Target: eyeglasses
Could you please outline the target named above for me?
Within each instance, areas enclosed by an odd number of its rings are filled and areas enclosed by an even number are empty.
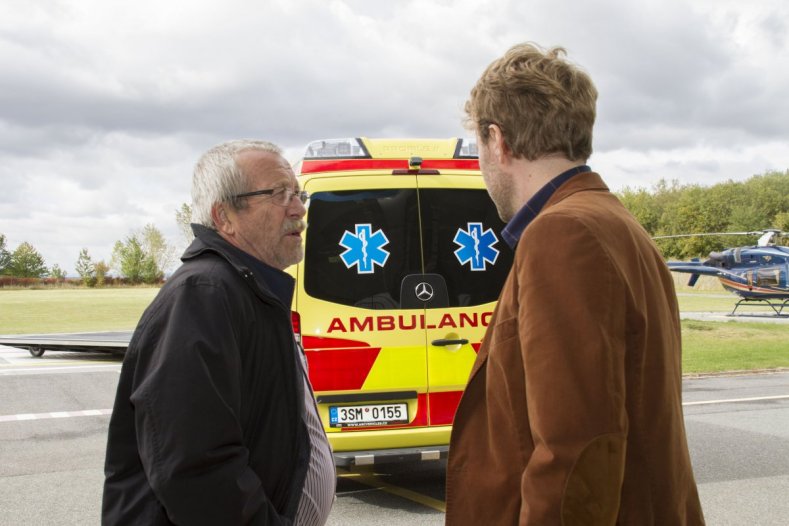
[[[289,206],[293,198],[297,197],[302,204],[306,204],[309,199],[309,193],[305,191],[294,190],[290,188],[282,187],[277,188],[253,191],[235,195],[234,198],[238,199],[243,198],[260,195],[265,195],[270,196],[271,201],[274,205],[285,207]]]

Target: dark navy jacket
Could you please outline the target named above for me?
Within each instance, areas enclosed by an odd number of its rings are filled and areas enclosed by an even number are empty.
[[[193,226],[197,237],[182,258],[184,263],[170,278],[143,315],[129,345],[122,368],[108,436],[101,523],[108,525],[209,524],[291,524],[301,495],[309,458],[309,440],[303,421],[303,383],[297,363],[289,309],[271,291],[262,274],[244,265],[244,254],[206,227]]]

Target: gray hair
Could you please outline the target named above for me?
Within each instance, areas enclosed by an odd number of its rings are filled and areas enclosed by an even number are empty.
[[[194,169],[192,188],[192,222],[214,229],[216,229],[211,216],[212,207],[218,203],[227,203],[235,210],[243,208],[245,204],[243,200],[235,199],[235,195],[248,191],[246,178],[238,166],[236,160],[240,153],[251,150],[258,150],[282,155],[282,149],[267,141],[241,139],[222,143],[213,147],[201,156]]]

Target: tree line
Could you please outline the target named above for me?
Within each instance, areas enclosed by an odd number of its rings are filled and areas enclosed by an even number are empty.
[[[772,171],[740,182],[729,181],[709,186],[660,181],[650,189],[627,187],[616,194],[651,236],[721,232],[755,232],[770,228],[789,231],[789,172]],[[132,284],[145,283],[152,284],[162,282],[165,272],[175,260],[175,247],[169,244],[155,225],[149,224],[115,243],[110,261],[94,261],[86,248],[81,250],[75,263],[75,269],[81,280],[86,286],[102,286],[113,270],[127,282]],[[65,273],[56,263],[49,269],[41,255],[29,242],[22,242],[13,252],[8,249],[5,235],[0,232],[0,275],[21,278],[65,278]],[[712,251],[731,246],[754,244],[758,236],[754,235],[741,239],[725,236],[693,237],[659,240],[657,244],[666,258],[686,259],[705,255]],[[175,219],[186,242],[192,241],[192,234],[190,229],[191,209],[186,203],[175,211]]]
[[[662,180],[650,190],[626,188],[617,194],[624,204],[652,236],[728,232],[755,232],[771,228],[789,231],[789,171],[781,172],[774,171],[758,175],[741,182],[729,181],[708,186],[694,184],[682,185],[675,181],[669,182]],[[658,240],[658,246],[666,258],[688,259],[693,257],[706,256],[709,252],[729,247],[755,244],[758,235],[736,237],[726,236],[693,237]]]
[[[166,271],[175,259],[175,247],[169,244],[160,231],[151,223],[141,229],[116,242],[109,263],[102,260],[94,261],[87,248],[82,248],[75,263],[75,270],[82,284],[89,287],[104,286],[113,271],[127,284],[154,284],[162,282]],[[58,282],[66,279],[66,273],[57,263],[48,268],[42,255],[33,245],[25,241],[12,251],[8,249],[5,234],[0,234],[0,277],[31,279],[44,279],[51,278]]]

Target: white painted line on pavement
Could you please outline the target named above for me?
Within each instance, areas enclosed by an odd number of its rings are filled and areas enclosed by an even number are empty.
[[[0,422],[12,422],[49,419],[54,418],[66,418],[92,416],[108,415],[112,413],[112,409],[97,409],[92,410],[70,411],[65,412],[61,411],[57,412],[53,412],[32,414],[28,413],[24,414],[8,415],[0,415]]]
[[[685,406],[706,405],[731,403],[740,402],[759,401],[770,400],[789,399],[789,395],[780,395],[778,396],[756,397],[749,398],[727,399],[691,402],[686,402],[681,405]]]
[[[59,366],[16,367],[9,367],[6,365],[0,368],[0,376],[8,376],[40,374],[51,374],[74,373],[107,369],[120,371],[121,365],[117,364],[89,365],[85,365],[73,364],[75,365]]]

